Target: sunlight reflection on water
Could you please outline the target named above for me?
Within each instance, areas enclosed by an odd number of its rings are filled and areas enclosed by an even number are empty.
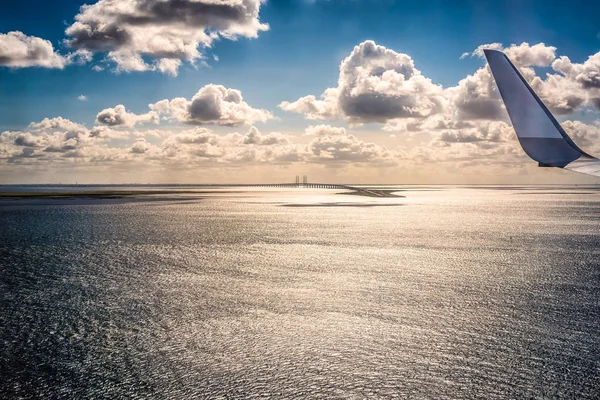
[[[423,188],[399,193],[407,198],[373,198],[335,194],[341,191],[263,189],[231,194],[215,194],[189,202],[58,201],[41,203],[8,202],[0,204],[0,279],[1,397],[188,398],[194,397],[357,398],[596,398],[600,382],[600,249],[600,198],[597,191],[571,195],[572,190],[552,188],[546,191],[523,189]]]

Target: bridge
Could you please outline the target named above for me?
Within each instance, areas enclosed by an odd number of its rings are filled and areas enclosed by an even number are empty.
[[[289,188],[306,188],[329,189],[356,190],[361,190],[361,189],[354,187],[346,185],[340,184],[312,183],[302,183],[298,184],[294,183],[274,183],[272,184],[246,184],[234,185],[237,186],[252,187],[256,187]]]
[[[309,183],[307,175],[302,176],[302,182],[300,182],[300,176],[297,175],[296,178],[295,183],[282,183],[260,184],[238,184],[233,186],[253,187],[280,188],[304,188],[327,189],[350,190],[359,191],[363,189],[342,184],[316,183]]]
[[[240,184],[230,185],[228,186],[247,187],[281,188],[300,188],[323,189],[327,189],[348,190],[361,195],[372,197],[398,197],[393,195],[391,190],[370,189],[357,187],[343,184],[317,183],[309,183],[307,174],[302,177],[302,182],[300,182],[300,177],[296,175],[296,179],[294,183],[283,183],[261,184]]]

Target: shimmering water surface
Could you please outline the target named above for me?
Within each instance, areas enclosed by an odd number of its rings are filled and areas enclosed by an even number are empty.
[[[267,189],[199,196],[180,195],[159,201],[107,200],[29,200],[0,202],[0,398],[150,398],[161,399],[230,398],[430,398],[434,399],[599,398],[600,388],[600,193],[596,188],[420,188],[403,191],[404,198],[371,198],[336,194],[335,190]]]

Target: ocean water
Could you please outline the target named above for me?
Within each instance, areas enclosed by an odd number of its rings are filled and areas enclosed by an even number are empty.
[[[260,189],[205,195],[175,195],[152,200],[29,200],[0,202],[0,398],[104,399],[279,398],[543,399],[550,398],[594,399],[600,397],[600,191],[592,187],[489,187],[485,188],[401,187],[404,198],[372,198],[337,194],[336,190]]]

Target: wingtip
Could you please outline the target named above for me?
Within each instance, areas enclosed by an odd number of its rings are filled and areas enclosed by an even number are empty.
[[[505,54],[501,51],[493,49],[483,49],[484,55],[488,58],[493,55],[503,55]]]

